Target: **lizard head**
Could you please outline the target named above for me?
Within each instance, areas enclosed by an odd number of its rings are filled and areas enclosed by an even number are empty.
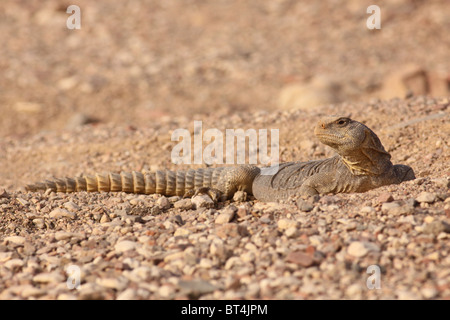
[[[367,146],[385,151],[378,138],[370,129],[361,123],[344,116],[330,116],[328,117],[323,117],[317,124],[314,132],[320,141],[336,150],[339,154],[343,155],[356,150],[360,150],[363,144]]]
[[[344,116],[328,116],[319,120],[314,132],[317,137],[320,141],[336,150],[338,154],[342,156],[346,164],[353,170],[373,174],[378,174],[385,170],[384,165],[390,165],[390,154],[386,152],[378,137],[373,131],[363,124]]]

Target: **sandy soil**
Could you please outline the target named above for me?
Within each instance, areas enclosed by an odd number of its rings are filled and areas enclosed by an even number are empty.
[[[365,26],[367,1],[346,1],[346,5],[331,1],[319,2],[273,1],[265,3],[230,1],[189,1],[182,5],[177,1],[130,1],[119,4],[102,1],[78,1],[82,14],[82,30],[67,30],[64,1],[4,1],[0,5],[0,32],[5,35],[0,51],[0,230],[0,298],[45,299],[199,299],[450,299],[450,116],[450,84],[449,47],[449,1],[382,1],[382,30],[368,30]],[[313,134],[313,125],[322,114],[346,114],[375,130],[395,163],[409,164],[416,173],[416,180],[359,194],[343,194],[269,204],[250,199],[244,202],[225,202],[209,208],[173,197],[102,193],[59,194],[23,192],[25,184],[54,177],[75,176],[105,171],[175,169],[201,166],[173,165],[170,155],[176,143],[170,140],[172,131],[180,127],[193,131],[193,120],[203,120],[203,129],[280,129],[280,161],[307,160],[333,156],[333,150],[320,144]],[[297,109],[282,105],[284,89],[292,85],[300,86],[297,92],[333,93],[331,101]],[[390,79],[408,80],[411,75],[415,82],[427,78],[425,96],[390,87]],[[81,290],[67,288],[67,267],[74,264],[81,269]],[[381,267],[381,289],[369,289],[366,285],[368,266]],[[310,82],[320,75],[322,83],[338,83],[338,92]],[[388,88],[397,98],[379,100]],[[415,67],[413,74],[401,70],[412,63]],[[432,94],[443,82],[443,94]]]

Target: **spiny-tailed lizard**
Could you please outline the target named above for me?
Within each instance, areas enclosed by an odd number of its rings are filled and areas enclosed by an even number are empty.
[[[180,171],[161,170],[143,173],[139,172],[106,173],[73,178],[49,180],[27,186],[25,190],[34,191],[50,189],[56,192],[95,191],[109,191],[151,194],[155,193],[170,196],[183,196],[205,188],[217,191],[225,198],[231,199],[236,191],[243,191],[262,201],[273,201],[284,200],[292,196],[305,196],[317,194],[363,192],[385,185],[398,184],[404,181],[416,179],[411,167],[404,165],[393,165],[390,160],[391,156],[384,148],[376,134],[365,125],[347,117],[322,117],[315,128],[314,133],[321,142],[333,148],[338,153],[334,157],[306,162],[290,162],[279,164],[277,172],[270,174],[262,174],[265,169],[252,165],[247,165]]]

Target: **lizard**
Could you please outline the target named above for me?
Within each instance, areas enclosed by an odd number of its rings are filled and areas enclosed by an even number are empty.
[[[220,194],[221,199],[231,199],[236,191],[243,191],[261,201],[270,202],[285,200],[292,196],[310,196],[318,194],[363,192],[386,185],[396,184],[416,178],[412,167],[400,164],[392,165],[391,155],[386,151],[377,135],[364,124],[345,116],[328,116],[320,118],[313,132],[320,142],[334,149],[337,153],[334,157],[318,160],[279,163],[277,171],[267,174],[268,167],[259,167],[255,165],[243,165],[232,167],[205,168],[174,171],[168,170],[158,170],[154,172],[142,172],[100,173],[73,178],[54,179],[25,186],[26,191],[50,190],[56,192],[94,191],[139,193],[144,194],[160,194],[168,196],[191,196],[201,190],[214,190]]]

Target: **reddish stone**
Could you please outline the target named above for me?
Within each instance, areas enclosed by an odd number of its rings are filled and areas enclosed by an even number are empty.
[[[247,229],[245,226],[239,225],[235,223],[227,223],[220,225],[215,228],[216,233],[220,238],[225,239],[229,237],[237,237],[246,236],[249,234]]]
[[[312,256],[313,254],[314,256],[315,251],[315,247],[313,246],[308,246],[306,249],[306,253]]]
[[[303,267],[310,267],[313,263],[313,257],[309,254],[299,251],[293,251],[288,254],[286,258],[286,261],[294,263]]]
[[[389,193],[387,192],[385,192],[381,194],[378,197],[378,202],[381,203],[391,202],[395,200],[394,199],[393,196]]]

